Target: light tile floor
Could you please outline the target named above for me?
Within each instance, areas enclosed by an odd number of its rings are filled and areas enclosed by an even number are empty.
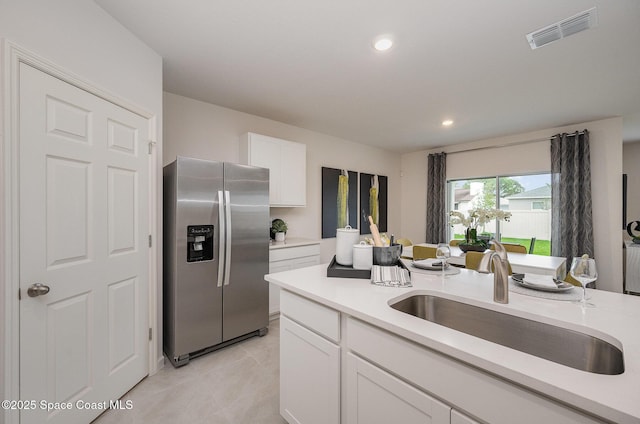
[[[108,410],[95,420],[93,424],[132,424],[147,423],[162,424],[166,423],[213,424],[279,424],[287,423],[279,415],[279,320],[270,321],[268,334],[263,337],[254,337],[193,360],[185,366],[176,369],[166,361],[164,368],[154,375],[143,380],[121,399],[133,401],[132,410]]]

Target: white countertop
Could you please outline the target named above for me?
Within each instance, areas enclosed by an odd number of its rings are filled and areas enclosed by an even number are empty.
[[[269,250],[295,247],[309,245],[320,244],[320,240],[308,239],[304,238],[288,237],[282,242],[278,242],[271,240],[269,248],[271,249]]]
[[[548,300],[510,292],[510,303],[505,305],[493,303],[493,275],[462,269],[460,274],[447,277],[444,282],[440,276],[414,273],[412,277],[413,288],[394,288],[371,285],[368,280],[326,277],[327,264],[267,275],[264,279],[285,289],[377,326],[540,393],[617,423],[640,423],[640,297],[595,290],[588,290],[596,307],[584,310],[579,305],[564,301]],[[389,304],[414,294],[431,294],[583,332],[602,339],[622,348],[624,353],[625,373],[616,376],[600,375],[578,370],[524,353],[435,324],[392,309]]]

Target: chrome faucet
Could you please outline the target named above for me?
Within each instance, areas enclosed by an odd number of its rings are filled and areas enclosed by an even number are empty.
[[[502,244],[494,240],[495,251],[491,251],[484,254],[478,266],[477,271],[481,273],[491,273],[493,265],[494,281],[494,302],[506,304],[509,303],[509,290],[508,286],[509,266],[506,250]]]

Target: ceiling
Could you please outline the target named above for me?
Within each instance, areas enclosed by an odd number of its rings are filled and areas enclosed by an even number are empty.
[[[320,1],[280,0],[95,0],[99,5],[163,57],[164,87],[165,91],[353,141],[400,152],[407,152],[619,116],[623,117],[625,141],[640,141],[640,2],[636,0],[572,0],[552,1],[528,0],[324,0]],[[528,44],[526,34],[596,6],[599,25],[533,51]],[[374,37],[389,33],[396,43],[389,51],[379,52],[371,48]],[[446,129],[440,123],[447,118],[455,123]]]

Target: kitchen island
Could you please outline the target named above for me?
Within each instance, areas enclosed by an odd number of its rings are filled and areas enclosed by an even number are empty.
[[[588,290],[595,308],[585,309],[571,302],[549,300],[510,292],[510,304],[493,303],[493,276],[462,269],[460,273],[442,280],[441,276],[412,273],[412,289],[372,286],[368,280],[326,277],[326,264],[306,268],[267,275],[266,280],[282,288],[281,343],[281,413],[288,422],[321,423],[431,422],[436,423],[640,423],[640,332],[636,331],[640,318],[640,298],[597,290]],[[617,375],[602,375],[579,370],[506,347],[397,311],[388,305],[415,294],[429,294],[589,334],[613,344],[624,352],[624,373]]]

